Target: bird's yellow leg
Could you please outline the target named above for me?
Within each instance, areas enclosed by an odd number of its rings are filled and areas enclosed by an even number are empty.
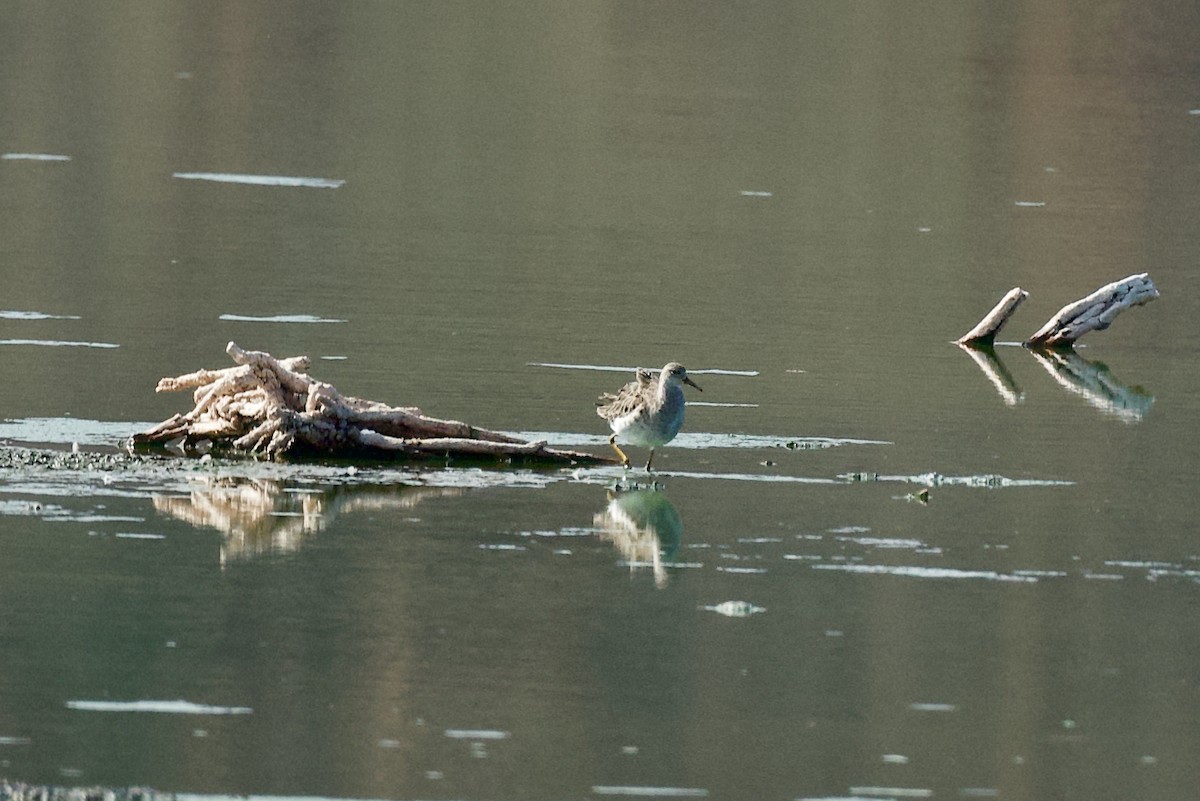
[[[616,444],[616,435],[615,433],[609,437],[609,444],[619,456],[624,467],[628,468],[630,465],[628,457]]]

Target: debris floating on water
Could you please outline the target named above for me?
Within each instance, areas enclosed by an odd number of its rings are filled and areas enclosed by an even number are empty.
[[[728,617],[748,617],[754,614],[766,612],[766,609],[745,601],[735,601],[731,600],[715,605],[702,606],[700,608],[706,611],[712,611]]]
[[[453,739],[476,740],[503,740],[511,737],[511,733],[503,730],[487,729],[446,729],[443,734],[449,738]]]

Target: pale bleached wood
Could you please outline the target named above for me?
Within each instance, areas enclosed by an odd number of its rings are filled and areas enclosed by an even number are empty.
[[[231,374],[249,372],[249,365],[238,365],[238,366],[214,370],[203,369],[176,377],[161,378],[156,387],[155,392],[168,392],[179,391],[201,387],[214,383]],[[303,373],[309,369],[310,363],[308,357],[292,357],[287,359],[279,360],[280,365],[291,371]]]
[[[522,443],[521,439],[498,432],[473,426],[459,421],[431,418],[404,408],[387,408],[352,413],[349,418],[354,424],[389,436],[403,438],[426,437],[448,437],[506,443]]]
[[[412,439],[389,437],[370,430],[359,430],[356,436],[363,444],[377,448],[414,454],[462,456],[513,456],[546,458],[557,461],[596,461],[595,455],[569,450],[549,448],[545,441],[523,441],[503,442],[457,437],[436,437]]]
[[[1028,296],[1028,292],[1018,287],[1013,287],[975,326],[956,341],[960,344],[991,343],[999,331],[1019,306]]]
[[[515,437],[462,422],[428,417],[413,407],[399,407],[342,395],[334,386],[307,376],[308,358],[277,359],[265,352],[245,350],[232,341],[225,350],[238,366],[221,370],[203,370],[160,381],[155,391],[192,389],[195,408],[131,437],[131,444],[144,445],[182,441],[184,450],[211,447],[270,458],[297,453],[311,453],[350,456],[378,456],[386,454],[521,457],[560,463],[614,463],[609,457],[549,448],[542,442],[527,442]]]
[[[500,442],[457,437],[440,437],[412,438],[390,437],[369,429],[361,429],[356,435],[359,441],[372,447],[416,453],[430,453],[457,452],[475,454],[529,455],[537,453],[545,449],[546,443],[542,441],[532,442]]]
[[[1142,305],[1158,297],[1159,292],[1146,272],[1129,276],[1101,287],[1089,295],[1062,308],[1036,332],[1026,340],[1026,345],[1036,347],[1068,347],[1089,331],[1106,329],[1121,312],[1134,306]]]

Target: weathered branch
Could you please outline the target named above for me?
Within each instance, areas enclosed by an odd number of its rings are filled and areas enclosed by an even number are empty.
[[[1047,347],[1069,347],[1080,337],[1092,330],[1102,330],[1108,328],[1116,317],[1125,309],[1144,304],[1158,297],[1159,293],[1147,273],[1141,273],[1106,285],[1084,298],[1064,307],[1026,341],[1025,345]]]
[[[408,409],[385,408],[351,413],[349,420],[360,427],[373,430],[392,437],[405,438],[428,437],[449,437],[505,443],[520,443],[524,441],[502,433],[476,427],[457,421],[430,418]]]
[[[1013,287],[977,325],[957,340],[958,344],[989,344],[993,342],[996,335],[1022,302],[1028,297],[1028,292],[1018,287]]]

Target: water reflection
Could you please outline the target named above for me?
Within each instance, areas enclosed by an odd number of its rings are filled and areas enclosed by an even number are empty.
[[[651,567],[657,587],[664,587],[668,580],[666,566],[674,557],[680,545],[682,532],[682,520],[672,503],[655,487],[636,486],[629,489],[609,490],[607,508],[594,516],[594,524],[601,529],[600,537],[615,546],[632,571],[642,567]]]
[[[157,511],[198,527],[205,526],[215,528],[225,536],[220,552],[220,563],[296,551],[314,534],[321,531],[340,514],[349,512],[411,509],[430,496],[462,495],[466,489],[442,487],[433,488],[402,485],[343,485],[320,488],[302,487],[276,480],[244,477],[200,477],[188,496],[155,494],[152,500]]]
[[[1139,386],[1127,386],[1115,378],[1105,364],[1085,359],[1073,350],[1030,350],[1031,354],[1065,390],[1082,396],[1088,403],[1102,412],[1127,422],[1141,422],[1156,399]]]
[[[1012,406],[1024,400],[1024,394],[1017,384],[1011,373],[996,354],[993,347],[989,345],[974,345],[962,343],[957,343],[962,350],[968,354],[993,385],[1006,405]]]
[[[1047,371],[1064,390],[1081,396],[1091,405],[1103,413],[1127,422],[1139,422],[1145,418],[1156,398],[1139,386],[1127,386],[1115,378],[1105,364],[1086,359],[1072,349],[1052,349],[1028,348],[1027,350]],[[960,347],[967,353],[995,387],[1006,405],[1014,405],[1024,400],[1024,392],[991,346],[974,346],[960,343]]]

